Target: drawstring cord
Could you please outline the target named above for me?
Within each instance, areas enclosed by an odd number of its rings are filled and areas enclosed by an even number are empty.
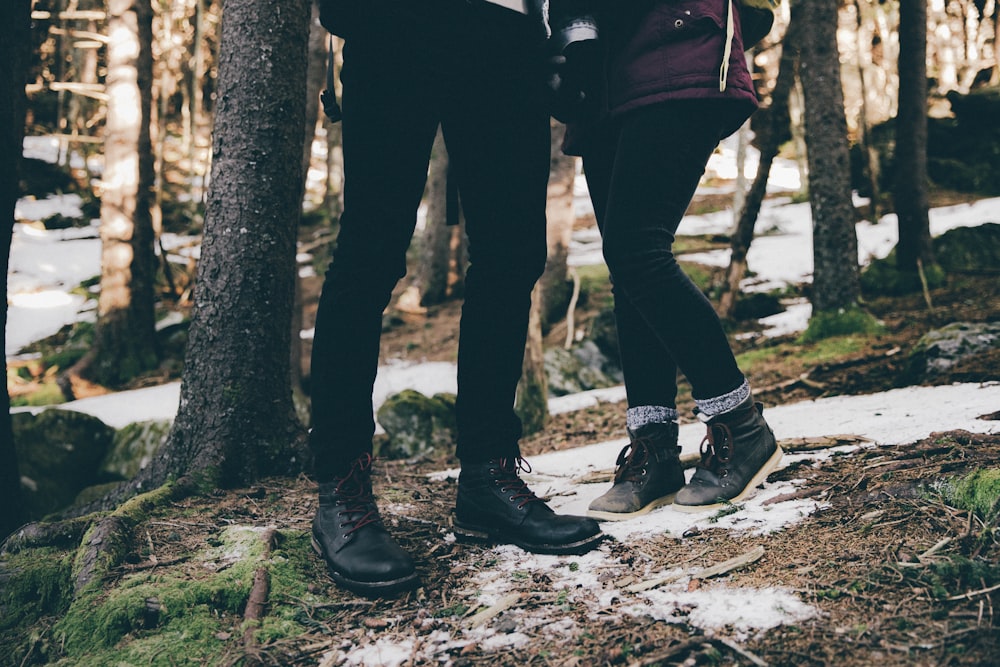
[[[728,0],[728,6],[726,26],[726,39],[723,58],[719,76],[719,89],[721,93],[726,90],[732,50],[732,45],[735,31],[733,9],[733,0]]]

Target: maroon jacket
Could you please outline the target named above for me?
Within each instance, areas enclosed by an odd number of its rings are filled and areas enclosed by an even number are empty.
[[[738,3],[734,0],[641,0],[637,2],[614,2],[614,9],[605,12],[601,26],[608,50],[607,76],[609,110],[613,116],[638,107],[673,99],[710,98],[741,100],[747,104],[747,115],[757,106],[757,100],[744,53]],[[731,37],[726,31],[731,26]]]
[[[634,109],[653,104],[682,99],[718,99],[732,108],[731,123],[725,130],[726,136],[737,130],[757,107],[758,101],[745,58],[738,2],[734,0],[612,0],[604,3],[604,9],[598,16],[602,39],[606,47],[606,88],[608,117],[614,118]],[[573,124],[569,126],[563,152],[579,156],[593,129]]]

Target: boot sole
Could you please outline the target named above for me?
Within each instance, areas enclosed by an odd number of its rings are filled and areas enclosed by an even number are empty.
[[[606,534],[600,533],[576,542],[564,544],[534,544],[513,538],[485,527],[463,524],[452,518],[452,528],[457,538],[464,542],[484,544],[512,544],[532,553],[552,555],[581,555],[590,551],[606,538]]]
[[[632,519],[647,514],[653,510],[673,503],[676,493],[673,493],[656,499],[639,509],[632,512],[614,512],[590,509],[586,512],[586,516],[600,520],[617,521]]]
[[[311,541],[313,550],[324,562],[331,577],[337,584],[350,591],[364,595],[387,596],[414,588],[419,582],[417,572],[399,579],[373,582],[358,581],[346,577],[334,569],[319,543],[312,536]]]
[[[783,451],[779,445],[775,452],[764,464],[739,494],[725,501],[702,505],[686,505],[675,502],[672,507],[678,511],[692,513],[720,509],[744,500],[756,492],[756,487],[764,482],[769,474],[776,468],[783,456]]]

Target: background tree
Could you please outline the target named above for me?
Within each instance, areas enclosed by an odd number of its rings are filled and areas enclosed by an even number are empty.
[[[857,240],[850,179],[848,140],[837,37],[838,15],[838,0],[804,0],[794,4],[791,23],[799,22],[802,33],[799,43],[800,73],[804,94],[805,126],[807,147],[809,198],[813,220],[813,257],[814,261],[812,294],[813,320],[822,315],[857,309],[860,292]]]
[[[464,275],[464,226],[462,222],[461,205],[454,178],[449,178],[449,160],[443,134],[439,128],[433,145],[424,197],[427,206],[425,225],[416,243],[418,250],[418,260],[413,287],[416,291],[406,305],[426,307],[442,303],[449,298],[461,295]]]
[[[100,292],[94,344],[90,351],[70,373],[70,379],[76,373],[107,386],[119,386],[143,372],[155,368],[159,362],[155,335],[154,290],[156,264],[151,206],[154,182],[154,165],[150,140],[150,119],[152,100],[152,9],[149,0],[108,0],[107,95],[107,117],[104,130],[105,163],[101,201],[101,236],[102,246]],[[65,386],[69,398],[73,390]]]
[[[8,0],[0,6],[0,59],[5,64],[0,69],[0,261],[7,276],[14,220],[14,209],[18,194],[18,163],[21,157],[24,126],[25,77],[29,58],[31,0]],[[20,490],[20,479],[10,415],[10,400],[5,384],[3,411],[0,417],[0,508],[0,541],[20,526],[26,517]],[[0,341],[6,350],[7,296],[7,280],[4,278],[2,288],[4,297],[0,322]]]
[[[213,140],[213,158],[204,236],[183,375],[179,410],[166,445],[138,482],[156,484],[171,474],[192,476],[208,487],[246,484],[263,473],[276,474],[302,468],[302,430],[291,400],[289,351],[295,275],[296,234],[302,197],[302,131],[305,121],[305,84],[310,0],[294,0],[276,5],[265,0],[243,1],[225,0],[218,69],[218,89]]]
[[[754,229],[766,192],[771,167],[782,144],[790,138],[789,97],[796,81],[797,71],[797,42],[799,38],[798,24],[790,21],[783,38],[778,74],[767,106],[759,109],[755,114],[753,126],[756,131],[759,154],[758,168],[750,188],[743,200],[736,226],[730,240],[730,260],[719,299],[718,311],[721,318],[731,318],[734,313],[741,282],[747,271],[747,257],[753,237]]]
[[[934,263],[929,222],[929,216],[927,143],[928,139],[927,98],[928,93],[926,59],[927,45],[927,7],[924,1],[900,2],[899,38],[900,42],[898,70],[899,74],[898,110],[896,121],[894,203],[898,221],[898,244],[896,250],[896,264],[900,271],[914,275]]]
[[[546,212],[547,224],[547,257],[545,269],[539,281],[540,314],[543,329],[547,330],[550,325],[563,317],[569,297],[569,273],[567,263],[571,238],[576,217],[574,202],[574,188],[578,158],[566,155],[561,151],[566,129],[565,125],[553,120],[551,132],[551,153]]]

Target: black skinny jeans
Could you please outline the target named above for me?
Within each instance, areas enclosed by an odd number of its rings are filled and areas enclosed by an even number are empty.
[[[604,255],[612,277],[620,352],[629,406],[676,406],[678,366],[690,382],[694,399],[708,399],[736,390],[744,382],[719,319],[710,302],[680,268],[672,251],[676,232],[711,155],[731,121],[732,108],[720,101],[683,100],[660,103],[626,113],[584,152],[584,168],[597,220],[603,236]]]
[[[344,474],[355,458],[371,450],[374,430],[372,392],[378,364],[382,316],[395,285],[406,273],[405,261],[425,183],[432,143],[441,125],[466,218],[470,264],[467,271],[458,353],[457,454],[464,464],[517,454],[521,425],[513,410],[516,386],[521,374],[531,290],[546,264],[545,212],[550,150],[549,118],[544,101],[538,29],[525,17],[491,5],[420,3],[411,17],[387,17],[380,25],[351,33],[345,44],[342,94],[345,207],[333,260],[327,273],[317,316],[311,368],[312,429],[310,439],[318,479]]]

